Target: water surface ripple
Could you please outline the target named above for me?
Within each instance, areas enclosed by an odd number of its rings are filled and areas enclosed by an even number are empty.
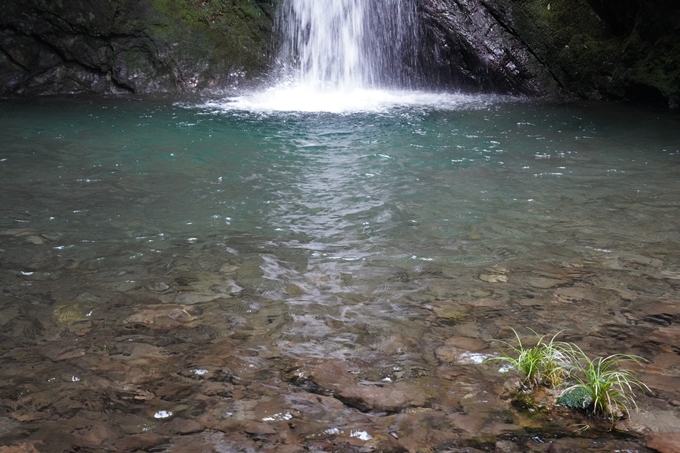
[[[679,432],[680,316],[677,293],[680,276],[680,121],[677,114],[622,105],[541,103],[496,97],[430,96],[428,102],[375,104],[362,111],[278,111],[256,96],[220,100],[108,99],[58,99],[1,103],[0,204],[0,442],[43,451],[336,451],[455,451],[463,446],[490,451],[652,451],[665,433]],[[639,400],[641,412],[619,426],[624,434],[616,436],[593,420],[585,435],[573,427],[585,421],[579,415],[531,413],[510,405],[502,387],[510,376],[478,361],[498,352],[498,341],[513,338],[509,327],[561,334],[590,354],[633,353],[648,360],[639,375],[654,393]]]

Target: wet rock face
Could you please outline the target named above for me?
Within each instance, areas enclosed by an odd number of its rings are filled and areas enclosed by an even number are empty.
[[[676,107],[680,101],[680,35],[680,5],[670,0],[629,0],[614,3],[596,0],[421,0],[421,11],[426,41],[423,58],[426,66],[432,68],[431,79],[439,85],[515,94],[548,95],[558,92],[586,99],[630,100]]]
[[[265,0],[242,0],[231,2],[220,0],[115,0],[103,2],[91,0],[65,0],[57,2],[42,0],[8,0],[3,3],[3,13],[0,17],[0,93],[37,94],[80,93],[115,93],[189,92],[209,87],[223,87],[238,81],[245,76],[253,77],[263,71],[269,47],[272,17],[271,2]]]
[[[680,7],[676,0],[627,0],[614,3],[602,0],[418,0],[424,38],[421,51],[425,86],[535,96],[565,94],[587,99],[626,99],[675,107],[680,101]],[[0,94],[130,93],[191,92],[209,88],[224,88],[265,74],[271,49],[275,0],[114,0],[103,2],[91,0],[5,0],[0,18]]]
[[[423,21],[425,44],[423,57],[425,66],[433,69],[428,74],[434,84],[484,91],[491,91],[514,94],[543,95],[556,92],[557,82],[551,75],[549,70],[536,56],[511,26],[512,11],[508,8],[480,0],[424,0],[421,7]]]

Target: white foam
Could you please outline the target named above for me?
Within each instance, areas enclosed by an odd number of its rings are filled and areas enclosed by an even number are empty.
[[[210,101],[195,107],[204,108],[214,112],[233,111],[244,111],[265,113],[282,112],[311,112],[345,114],[365,112],[381,113],[401,108],[423,108],[439,110],[461,110],[485,108],[501,101],[503,97],[488,95],[467,95],[456,93],[447,93],[416,91],[370,89],[336,90],[318,90],[305,85],[289,86],[284,84],[261,91],[234,97]]]

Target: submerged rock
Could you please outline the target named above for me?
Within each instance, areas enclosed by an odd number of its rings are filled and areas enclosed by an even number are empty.
[[[362,411],[373,411],[393,413],[408,407],[420,407],[425,405],[429,398],[425,392],[413,383],[407,382],[399,382],[395,383],[381,384],[373,383],[359,383],[340,390],[338,398],[350,406],[355,407]]]
[[[126,318],[123,322],[127,324],[143,324],[155,330],[163,330],[172,329],[190,323],[196,319],[185,308],[180,306],[158,305],[152,305]]]

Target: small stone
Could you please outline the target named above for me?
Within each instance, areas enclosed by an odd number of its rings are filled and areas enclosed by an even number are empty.
[[[522,299],[516,300],[516,304],[523,306],[539,306],[545,303],[541,300],[536,298],[524,298]]]
[[[460,322],[466,320],[469,315],[468,309],[464,307],[460,306],[452,305],[448,305],[444,306],[436,306],[432,308],[437,317],[441,318]]]
[[[181,418],[177,418],[168,424],[167,429],[174,433],[182,435],[186,435],[201,432],[204,430],[204,426],[196,421]]]
[[[558,298],[563,300],[570,301],[590,300],[595,298],[594,293],[590,290],[586,288],[573,286],[574,287],[568,287],[558,288],[554,293]]]
[[[476,338],[464,337],[458,336],[460,337],[454,337],[448,338],[445,342],[446,345],[453,346],[469,351],[479,351],[487,348],[487,343],[482,340]]]
[[[362,411],[397,412],[407,407],[422,407],[427,403],[428,397],[424,391],[414,384],[407,382],[399,382],[395,384],[385,385],[379,385],[360,383],[340,390],[339,398],[348,405],[355,407]]]
[[[77,298],[78,301],[84,303],[97,303],[100,301],[100,297],[97,296],[87,292],[79,295]]]
[[[510,441],[501,440],[496,442],[496,451],[499,453],[520,453],[521,451],[518,446],[513,443]]]
[[[298,297],[304,294],[304,291],[297,285],[293,284],[289,284],[285,286],[285,292],[288,296],[293,297]]]
[[[448,363],[455,363],[457,359],[462,352],[460,349],[453,346],[439,346],[435,351],[435,355],[441,362]]]
[[[36,449],[35,444],[39,445],[43,443],[42,441],[31,441],[27,442],[24,442],[10,446],[0,446],[0,453],[40,453],[38,449]]]
[[[239,268],[239,266],[235,265],[225,265],[221,267],[220,272],[227,274],[232,274],[236,272]]]
[[[81,357],[85,355],[85,350],[76,348],[72,346],[61,346],[55,344],[43,348],[43,353],[46,357],[55,362]]]
[[[162,292],[167,290],[171,287],[169,285],[163,282],[156,282],[148,286],[149,290],[156,292]]]
[[[508,278],[506,275],[494,274],[480,274],[479,278],[483,281],[490,283],[506,283],[508,282]]]
[[[182,307],[177,306],[159,305],[152,305],[141,311],[126,318],[123,322],[126,324],[143,324],[148,326],[153,329],[166,330],[175,328],[181,325],[189,323],[195,319],[187,310]]]
[[[251,421],[247,421],[243,429],[247,434],[258,435],[265,435],[276,434],[277,430],[272,426],[268,424],[264,423],[257,422]]]
[[[32,236],[27,236],[25,239],[28,243],[37,245],[41,245],[45,243],[45,240],[39,236],[31,235]]]
[[[161,300],[166,303],[170,302],[174,302],[187,305],[193,305],[211,302],[221,298],[228,298],[228,294],[205,293],[188,291],[167,297],[161,295]]]
[[[545,289],[557,286],[566,283],[566,281],[558,279],[547,278],[541,277],[531,277],[526,281],[531,287],[539,289]]]
[[[114,443],[114,447],[119,451],[127,452],[136,451],[145,451],[164,442],[165,438],[153,433],[147,432],[124,437]]]
[[[500,307],[505,305],[502,300],[498,299],[486,298],[482,298],[478,299],[474,299],[469,301],[464,302],[465,304],[470,305],[476,307]]]

